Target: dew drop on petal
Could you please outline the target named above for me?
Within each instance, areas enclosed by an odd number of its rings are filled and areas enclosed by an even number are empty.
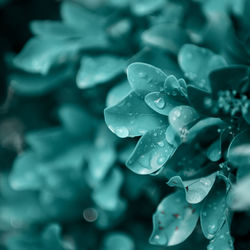
[[[165,107],[165,103],[164,99],[160,97],[161,98],[156,99],[154,102],[157,108],[158,107],[159,109],[163,109]]]
[[[128,136],[129,134],[129,132],[127,128],[125,127],[118,127],[120,128],[116,128],[115,131],[115,132],[117,135],[118,136],[122,138],[124,138]]]

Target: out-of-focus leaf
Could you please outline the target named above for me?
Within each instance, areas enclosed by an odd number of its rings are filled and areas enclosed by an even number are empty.
[[[208,80],[208,76],[211,71],[216,69],[222,67],[226,66],[227,64],[223,57],[215,54],[209,50],[204,48],[199,47],[195,45],[189,44],[185,44],[181,49],[178,55],[179,64],[185,75],[189,80],[191,80],[193,85],[206,90],[210,90],[210,88]]]
[[[156,25],[149,29],[145,31],[142,35],[142,39],[145,44],[148,45],[163,49],[164,50],[172,53],[176,55],[183,44],[187,43],[189,42],[189,38],[185,31],[179,26],[174,24],[166,23],[167,24],[162,24]]]
[[[185,193],[181,191],[182,192],[177,192],[168,196],[158,205],[157,210],[153,216],[153,231],[150,237],[150,243],[156,245],[172,246],[180,243],[184,241],[193,231],[197,223],[199,216],[200,205],[192,205],[187,203],[185,199]]]
[[[202,178],[192,180],[184,181],[178,176],[173,177],[169,180],[167,184],[172,187],[177,186],[175,187],[183,188],[185,192],[186,196],[186,199],[188,203],[195,204],[201,202],[208,194],[213,186],[214,183],[216,178],[216,173],[214,173],[210,175]]]
[[[133,152],[126,164],[129,169],[138,174],[150,174],[156,171],[162,167],[173,154],[176,149],[173,145],[169,144],[165,137],[166,127],[162,127],[155,129],[148,132],[144,135],[141,138],[138,142],[136,147]]]
[[[115,57],[117,56],[106,55],[102,55],[104,56],[92,57],[83,57],[81,61],[81,65],[77,75],[76,80],[78,87],[82,89],[87,88],[93,87],[99,84],[103,84],[108,82],[108,81],[112,80],[121,74],[125,68],[126,64],[126,62],[123,58]]]
[[[132,92],[115,106],[109,107],[104,110],[105,119],[106,123],[111,131],[115,133],[118,136],[122,138],[127,137],[132,137],[142,135],[148,131],[164,125],[164,124],[168,124],[167,118],[155,112],[147,106],[145,102],[134,92]]]

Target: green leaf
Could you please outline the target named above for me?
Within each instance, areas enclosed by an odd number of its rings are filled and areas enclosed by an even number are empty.
[[[227,154],[227,157],[231,164],[232,164],[237,167],[241,167],[248,166],[250,163],[250,130],[248,129],[243,131],[236,136],[234,138],[229,146]]]
[[[162,167],[168,160],[173,154],[176,149],[173,145],[169,144],[165,137],[166,127],[161,127],[150,131],[143,135],[138,142],[136,148],[135,148],[126,164],[129,169],[138,174],[150,174],[156,171]]]
[[[158,24],[147,30],[142,33],[142,39],[144,43],[144,44],[158,48],[172,53],[176,55],[183,44],[187,43],[189,42],[189,38],[185,31],[179,26],[175,24],[165,23],[163,24]]]
[[[134,0],[132,1],[131,2],[131,8],[133,13],[138,16],[144,16],[152,14],[157,11],[161,9],[164,5],[165,4],[165,0],[157,0],[153,1],[149,0]]]
[[[192,125],[193,126],[195,122],[197,122],[200,117],[196,110],[189,106],[183,105],[179,106],[178,106],[172,109],[169,114],[169,122],[172,127],[180,136],[183,141],[185,141],[188,133],[188,129],[190,129]]]
[[[209,194],[203,203],[200,214],[201,226],[204,236],[208,239],[215,237],[218,232],[221,228],[226,219],[227,214],[228,210],[226,202],[226,188],[225,184],[221,181],[214,185],[214,187]]]
[[[74,72],[73,67],[69,66],[71,67],[65,66],[67,67],[57,67],[59,68],[53,70],[47,74],[46,75],[26,73],[27,72],[19,72],[10,74],[9,78],[11,87],[18,93],[16,94],[27,96],[38,96],[46,94],[57,88],[61,85],[65,83],[67,81],[73,76]]]
[[[122,58],[116,56],[106,55],[101,55],[103,56],[89,57],[83,57],[81,61],[81,65],[77,75],[76,78],[76,82],[79,88],[83,89],[93,87],[97,85],[106,83],[114,79],[118,76],[123,73],[124,70],[126,65],[126,61]]]
[[[116,105],[118,103],[128,95],[131,90],[131,88],[128,82],[129,81],[125,81],[127,80],[123,81],[117,85],[114,86],[109,92],[107,96],[106,103],[106,105],[107,107]]]
[[[142,135],[148,131],[164,125],[164,124],[168,124],[167,118],[155,112],[147,106],[143,100],[134,92],[132,92],[115,106],[109,107],[104,110],[105,119],[106,123],[111,131],[121,138],[128,137],[132,137]]]
[[[216,249],[214,250],[220,249],[224,249],[233,250],[234,248],[233,244],[233,240],[230,234],[230,229],[227,221],[226,221],[219,232],[216,234],[215,238],[211,240],[207,248],[209,250],[211,250]]]
[[[93,199],[98,206],[102,209],[112,211],[116,210],[119,206],[119,205],[122,201],[119,194],[121,186],[123,182],[123,177],[122,173],[118,168],[114,168],[109,177],[102,182],[95,188],[93,193],[92,195]]]
[[[127,70],[127,74],[128,80],[132,88],[135,92],[137,94],[144,97],[147,94],[151,92],[160,91],[158,90],[163,90],[163,86],[167,76],[162,70],[151,65],[143,63],[133,63],[131,64],[130,64]]]
[[[171,178],[167,183],[169,186],[183,188],[184,190],[186,195],[186,199],[188,203],[195,204],[201,202],[208,194],[213,186],[214,183],[216,178],[216,173],[214,173],[210,175],[205,177],[186,181],[183,181],[181,177],[177,176]]]
[[[134,242],[131,237],[126,234],[119,232],[112,232],[105,236],[104,240],[102,244],[101,250],[135,250],[135,246]]]
[[[206,90],[210,90],[210,88],[208,80],[208,76],[210,72],[218,68],[226,66],[227,64],[223,57],[215,54],[211,51],[207,49],[199,47],[195,45],[189,44],[185,44],[181,49],[178,55],[178,60],[179,64],[185,75],[189,80],[191,80],[193,85],[199,88]]]
[[[200,205],[191,205],[186,202],[184,192],[176,192],[164,198],[158,206],[156,211],[153,216],[153,231],[150,237],[150,243],[156,245],[172,246],[180,243],[187,239],[191,234],[196,226],[199,216]]]

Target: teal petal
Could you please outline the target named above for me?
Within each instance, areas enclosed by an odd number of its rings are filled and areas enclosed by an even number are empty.
[[[181,49],[178,55],[179,64],[185,75],[188,79],[192,81],[192,84],[201,89],[210,90],[209,82],[207,78],[209,74],[212,70],[226,66],[227,64],[223,57],[215,54],[211,51],[207,49],[199,47],[195,45],[189,44],[185,44]]]
[[[128,95],[131,90],[131,88],[128,82],[129,81],[123,81],[117,85],[114,86],[109,92],[107,96],[106,103],[106,105],[107,107],[116,105],[117,104]]]
[[[135,250],[135,245],[133,239],[128,235],[124,233],[118,232],[112,232],[105,236],[104,240],[102,244],[101,250]]]
[[[134,92],[132,92],[115,106],[109,107],[104,110],[105,119],[106,123],[111,131],[121,138],[128,137],[132,137],[142,135],[148,131],[164,125],[164,124],[168,124],[167,118],[155,112],[147,106],[145,102]]]
[[[227,158],[231,164],[232,164],[237,167],[244,167],[249,165],[250,163],[250,130],[248,129],[243,131],[236,136],[234,138],[229,146],[227,154]]]
[[[216,173],[214,173],[210,175],[202,178],[185,181],[182,180],[181,177],[177,176],[173,177],[169,180],[167,184],[172,187],[176,187],[183,188],[185,192],[186,196],[186,199],[188,203],[195,204],[201,202],[208,194],[213,186],[214,183],[216,178]]]
[[[185,97],[187,97],[187,86],[185,80],[181,78],[182,79],[178,79],[173,75],[169,75],[166,80],[164,84],[164,90],[168,95],[173,97],[178,100],[183,101],[185,100]]]
[[[188,129],[189,129],[193,126],[195,122],[197,122],[200,117],[196,110],[189,106],[183,105],[181,105],[174,108],[173,108],[169,114],[169,122],[170,124],[173,128],[180,136],[183,141],[185,141],[188,133]]]
[[[126,65],[126,61],[122,58],[114,56],[108,55],[102,55],[104,56],[90,57],[83,57],[81,61],[81,65],[76,77],[76,82],[79,88],[83,89],[93,87],[97,85],[106,83],[114,79],[118,76],[122,74],[124,70]]]
[[[173,145],[169,144],[165,137],[166,127],[161,127],[150,131],[143,135],[138,142],[136,147],[133,152],[126,164],[129,169],[138,174],[150,174],[156,171],[162,167],[168,160],[173,154],[176,149]]]
[[[225,185],[222,181],[215,184],[214,187],[209,194],[203,203],[200,214],[201,226],[204,236],[208,239],[215,237],[217,233],[221,228],[226,219],[226,217],[228,214],[228,210],[226,202],[226,187]]]
[[[180,26],[173,24],[167,23],[163,23],[165,24],[158,24],[147,30],[142,33],[142,39],[145,45],[147,45],[162,49],[163,50],[170,52],[176,55],[180,49],[182,45],[189,42],[189,38],[185,31]]]
[[[191,234],[195,228],[199,217],[200,205],[191,205],[186,202],[184,192],[176,192],[164,198],[158,206],[156,211],[153,216],[153,231],[150,237],[150,243],[154,245],[171,246],[176,245],[182,242],[188,238]]]
[[[167,76],[162,70],[153,66],[149,64],[141,63],[133,63],[131,64],[130,64],[127,70],[127,74],[128,80],[132,88],[135,92],[137,94],[140,96],[144,96],[149,93],[161,90],[163,90],[163,85]]]
[[[230,234],[230,229],[227,221],[226,221],[221,229],[216,235],[214,239],[212,239],[207,247],[208,250],[213,250],[222,249],[233,250],[234,248],[233,244],[233,240]]]
[[[165,0],[157,0],[153,1],[149,0],[134,0],[132,1],[131,2],[131,8],[133,13],[138,16],[144,16],[152,14],[157,11],[161,9],[164,5],[165,4]]]
[[[114,168],[110,175],[110,176],[107,177],[107,179],[100,183],[98,187],[96,188],[95,189],[92,195],[92,197],[96,204],[102,209],[112,211],[116,210],[121,202],[122,202],[119,194],[121,186],[123,182],[123,177],[122,173],[119,169],[115,168]]]

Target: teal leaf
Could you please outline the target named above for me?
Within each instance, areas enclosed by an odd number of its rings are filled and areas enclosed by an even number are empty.
[[[188,142],[190,142],[194,140],[198,134],[199,134],[206,131],[207,130],[212,128],[221,129],[219,128],[223,128],[227,125],[219,118],[216,118],[210,117],[209,118],[205,118],[197,122],[188,132],[188,134],[186,140]]]
[[[167,95],[166,93],[158,92],[151,92],[145,96],[145,101],[147,105],[159,114],[168,116],[170,112],[173,108],[182,104],[184,104],[183,103],[177,100],[172,96]]]
[[[200,117],[196,110],[189,106],[183,105],[175,107],[171,110],[168,117],[169,119],[169,123],[172,127],[180,136],[183,141],[185,141],[188,133],[188,130],[193,126],[195,122],[197,122]]]
[[[125,81],[127,80],[123,81],[117,85],[114,86],[109,92],[107,96],[106,103],[106,105],[107,107],[116,105],[118,103],[128,95],[131,90],[131,88],[128,82],[129,81]]]
[[[150,243],[156,245],[168,246],[172,246],[180,243],[187,239],[191,234],[195,228],[199,217],[200,205],[191,205],[186,202],[184,192],[175,192],[162,200],[153,216],[153,231],[150,237]]]
[[[124,70],[126,65],[126,61],[122,58],[114,56],[108,55],[101,55],[103,56],[93,57],[83,57],[81,61],[81,65],[76,77],[76,82],[79,88],[83,89],[93,87],[97,85],[106,83],[111,80],[112,80],[121,74]]]
[[[169,144],[165,137],[166,127],[161,127],[150,131],[143,135],[138,142],[136,148],[135,148],[126,164],[129,169],[138,174],[150,174],[156,171],[162,167],[168,160],[173,154],[176,149],[173,145]]]
[[[134,242],[130,236],[124,233],[118,232],[112,232],[105,236],[104,240],[102,244],[101,250],[135,250],[135,246]]]
[[[131,8],[133,13],[138,16],[144,16],[152,14],[158,10],[159,10],[164,6],[165,2],[165,0],[157,0],[153,1],[149,0],[134,0],[132,1],[131,2]]]
[[[211,71],[223,67],[227,65],[227,64],[223,57],[215,54],[211,51],[207,49],[199,47],[195,45],[189,44],[185,44],[181,49],[178,55],[179,64],[185,75],[189,80],[191,80],[193,85],[201,89],[210,90],[210,88],[208,80],[208,76]]]
[[[158,24],[147,30],[142,33],[142,39],[145,45],[153,46],[172,53],[176,55],[180,49],[182,45],[189,42],[189,38],[185,31],[179,26],[175,24],[165,23],[163,24]]]
[[[214,162],[218,161],[220,160],[222,156],[221,147],[221,140],[219,139],[217,140],[210,145],[207,150],[207,155],[208,159]]]
[[[195,204],[201,202],[208,194],[213,186],[214,183],[216,178],[216,173],[214,173],[210,175],[202,178],[185,181],[182,180],[181,177],[177,176],[171,178],[167,183],[169,186],[183,188],[185,192],[186,196],[186,199],[188,203]]]
[[[250,130],[248,129],[243,131],[236,136],[234,138],[229,146],[227,154],[227,157],[230,163],[237,167],[241,167],[248,166],[250,163],[250,145],[249,140],[250,142]]]
[[[207,247],[208,250],[211,250],[216,249],[214,250],[220,249],[224,249],[233,250],[234,248],[233,244],[233,240],[230,234],[230,229],[227,221],[226,221],[220,230],[216,235],[214,239],[212,239]]]
[[[94,119],[89,115],[79,106],[72,104],[65,104],[59,108],[58,111],[58,115],[63,125],[63,126],[66,130],[68,132],[73,136],[85,136],[86,139],[90,137],[93,133],[94,121]]]
[[[164,125],[164,124],[168,124],[167,118],[155,112],[147,106],[145,102],[134,92],[132,92],[116,105],[111,107],[106,108],[104,111],[105,119],[106,123],[111,131],[121,138],[128,137],[132,137],[142,135],[148,131]]]
[[[144,96],[149,93],[161,90],[163,90],[163,86],[167,76],[163,71],[149,64],[141,63],[131,63],[127,69],[127,74],[128,80],[132,88],[135,92],[137,94],[140,96]]]
[[[34,74],[23,72],[18,72],[10,74],[9,78],[11,87],[17,92],[17,94],[25,96],[38,96],[46,94],[57,88],[71,78],[74,74],[73,67],[59,67],[56,69],[52,70],[49,74],[45,75],[38,74]]]
[[[209,78],[212,90],[214,96],[217,97],[219,91],[224,90],[230,91],[235,90],[239,92],[243,85],[248,79],[249,70],[247,66],[239,65],[234,65],[230,66],[224,67],[220,69],[216,69],[209,74]]]
[[[182,78],[178,79],[173,75],[169,75],[166,80],[164,84],[164,90],[168,95],[173,97],[179,100],[182,100],[186,98],[183,98],[187,96],[187,86],[185,80]]]
[[[203,89],[201,89],[192,85],[187,86],[188,98],[191,104],[196,110],[202,114],[209,115],[211,115],[213,106],[214,104],[214,99],[213,101],[212,96],[210,93]]]
[[[112,211],[116,210],[122,201],[119,194],[121,186],[123,182],[123,177],[122,173],[119,169],[115,168],[114,168],[110,175],[102,182],[101,182],[99,186],[95,188],[92,197],[96,204],[102,209]]]
[[[30,26],[33,34],[41,37],[48,38],[61,39],[74,38],[78,38],[82,36],[81,30],[78,29],[74,27],[71,27],[59,21],[51,21],[48,20],[44,21],[32,21]]]
[[[225,185],[222,181],[215,184],[214,187],[209,194],[203,203],[200,214],[201,226],[204,236],[208,239],[215,237],[217,233],[221,228],[226,219],[227,214],[228,210],[226,202],[226,187]]]
[[[14,190],[35,190],[39,189],[44,186],[42,185],[44,184],[43,180],[39,174],[36,171],[37,164],[38,160],[35,153],[31,151],[27,151],[23,153],[14,161],[14,162],[11,173],[9,177],[9,181],[11,186]]]

